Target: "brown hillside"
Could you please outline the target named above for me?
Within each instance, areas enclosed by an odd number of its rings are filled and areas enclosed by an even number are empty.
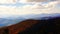
[[[53,18],[55,19],[43,20],[31,20],[33,19],[26,20],[21,22],[7,27],[1,28],[0,29],[0,34],[60,34],[60,18]]]
[[[0,34],[3,33],[1,34],[6,33],[5,31],[9,32],[7,33],[10,34],[18,34],[16,33],[21,32],[28,28],[31,28],[32,26],[33,25],[40,21],[41,20],[26,20],[21,22],[17,24],[16,24],[6,27],[0,29]]]

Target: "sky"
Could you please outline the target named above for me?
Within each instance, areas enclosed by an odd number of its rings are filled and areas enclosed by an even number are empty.
[[[21,15],[34,14],[39,14],[46,13],[47,14],[60,13],[60,0],[2,0],[4,1],[0,0],[0,17],[4,16],[7,15],[5,16],[14,15]]]

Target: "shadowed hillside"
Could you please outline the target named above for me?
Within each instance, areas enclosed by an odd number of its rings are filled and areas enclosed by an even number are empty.
[[[60,34],[60,18],[51,18],[53,19],[43,20],[37,20],[29,19],[16,24],[6,27],[0,28],[0,34]]]

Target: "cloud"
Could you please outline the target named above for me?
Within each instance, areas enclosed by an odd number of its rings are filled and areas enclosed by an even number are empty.
[[[60,7],[59,9],[60,5],[59,7],[56,6],[60,4],[59,3],[58,1],[53,1],[55,2],[49,2],[46,4],[39,3],[35,3],[32,5],[27,4],[29,5],[25,5],[21,7],[22,6],[18,7],[8,6],[0,6],[0,15],[22,15],[35,14],[40,14],[44,13],[48,14],[59,13],[60,13]]]
[[[45,2],[49,0],[21,0],[18,2],[22,3],[33,2]]]
[[[0,0],[0,4],[13,4],[17,2],[14,0]]]
[[[56,1],[60,1],[58,0],[20,0],[17,2],[22,3],[32,3],[41,2],[45,2]]]
[[[53,2],[49,2],[49,3],[45,5],[45,7],[49,7],[50,9],[50,7],[54,7],[60,2],[56,1],[51,1]]]
[[[0,5],[0,12],[11,10],[13,10],[13,8],[17,7],[15,6],[6,6]]]
[[[60,13],[60,9],[59,11],[60,8],[57,7],[57,5],[59,5],[59,1],[50,1],[52,2],[48,2],[47,4],[38,3],[34,3],[34,5],[26,5],[19,9],[22,9],[17,11],[22,11],[22,14],[40,14],[44,13],[48,14],[59,13]],[[59,7],[60,7],[60,6],[59,6]]]
[[[0,9],[0,13],[1,17],[3,15],[8,15],[12,14],[13,16],[14,12],[13,14],[14,10],[16,13],[16,9],[15,6],[2,6],[1,4]]]
[[[49,2],[46,4],[39,3],[35,3],[32,5],[26,5],[22,7],[24,8],[28,8],[31,9],[29,8],[36,9],[42,9],[46,8],[44,9],[48,8],[52,8],[56,6],[59,2],[57,1],[51,1],[53,2]]]

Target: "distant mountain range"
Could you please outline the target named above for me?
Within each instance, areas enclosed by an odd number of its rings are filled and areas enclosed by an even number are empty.
[[[35,14],[23,15],[19,16],[21,15],[16,16],[18,15],[8,17],[6,18],[0,18],[0,27],[7,26],[18,23],[18,22],[29,19],[41,20],[54,18],[56,17],[60,17],[60,14],[56,13],[57,14]]]
[[[15,18],[11,19],[5,18],[0,18],[0,27],[7,26],[18,23],[19,22],[25,19],[20,17],[19,19],[17,18],[13,19]]]

